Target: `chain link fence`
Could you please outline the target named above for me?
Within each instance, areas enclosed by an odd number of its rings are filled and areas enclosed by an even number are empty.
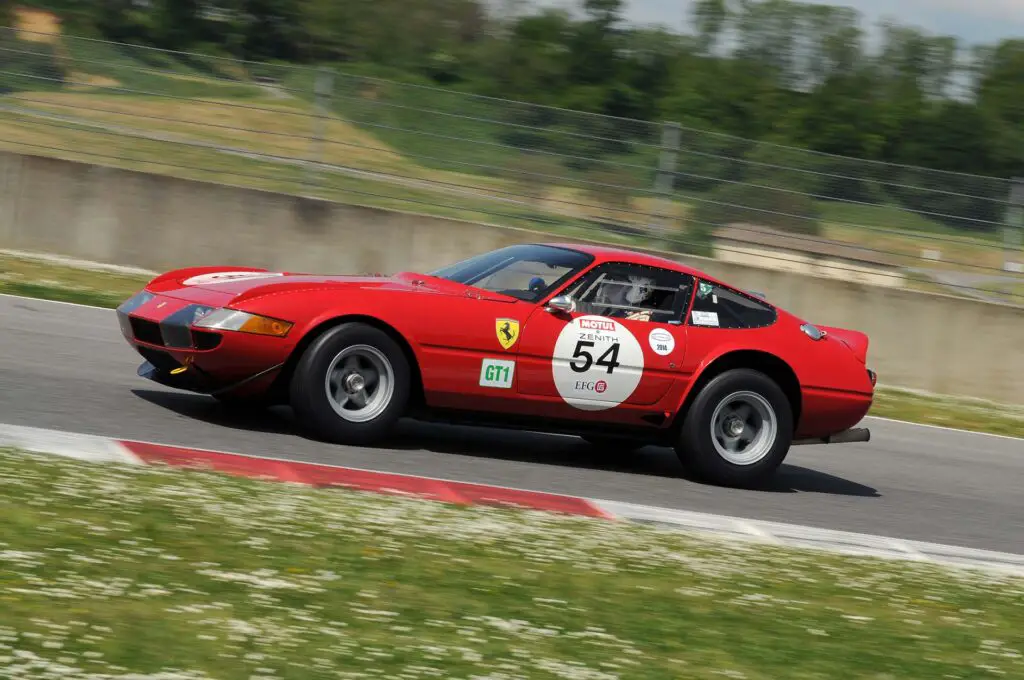
[[[1024,195],[1013,181],[833,156],[681,126],[610,117],[452,91],[416,82],[402,82],[334,69],[248,62],[237,59],[0,28],[0,148],[179,176],[540,230],[555,234],[648,245],[744,263],[1024,304],[1020,211]]]

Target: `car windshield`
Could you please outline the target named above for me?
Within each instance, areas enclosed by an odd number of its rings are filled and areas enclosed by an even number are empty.
[[[511,296],[524,301],[538,301],[567,281],[593,261],[593,256],[565,248],[541,245],[517,245],[489,252],[457,263],[431,273],[430,275],[475,287]]]

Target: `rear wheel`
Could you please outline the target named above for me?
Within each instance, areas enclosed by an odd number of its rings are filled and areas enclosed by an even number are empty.
[[[411,373],[409,364],[401,347],[386,333],[372,326],[360,323],[349,323],[330,329],[312,343],[301,357],[290,385],[290,402],[299,422],[318,436],[335,443],[352,444],[369,444],[382,439],[405,413],[409,399]]]
[[[787,455],[792,441],[792,409],[787,397],[778,385],[764,374],[750,369],[734,369],[715,377],[698,393],[685,417],[676,449],[678,455],[685,466],[707,481],[725,486],[748,487],[760,485],[774,474]]]

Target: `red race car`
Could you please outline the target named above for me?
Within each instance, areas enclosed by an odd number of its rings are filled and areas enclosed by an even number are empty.
[[[755,296],[670,260],[617,248],[531,243],[495,250],[428,274],[404,272],[391,276],[342,276],[284,273],[244,267],[205,267],[176,270],[157,277],[116,311],[124,337],[145,359],[138,374],[164,385],[206,394],[237,405],[290,404],[303,428],[322,439],[345,444],[371,444],[388,435],[400,417],[574,434],[599,447],[628,451],[649,443],[673,445],[685,467],[718,485],[747,486],[761,483],[779,467],[793,443],[868,442],[869,431],[854,428],[872,404],[876,375],[865,366],[869,339],[862,332],[811,325]]]

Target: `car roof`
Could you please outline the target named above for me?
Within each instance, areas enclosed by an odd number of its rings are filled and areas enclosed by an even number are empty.
[[[659,267],[697,276],[713,281],[718,281],[705,272],[685,265],[679,262],[663,257],[625,248],[585,244],[561,243],[544,243],[538,245],[544,245],[573,250],[592,255],[600,262],[611,261],[622,261],[635,264]]]

